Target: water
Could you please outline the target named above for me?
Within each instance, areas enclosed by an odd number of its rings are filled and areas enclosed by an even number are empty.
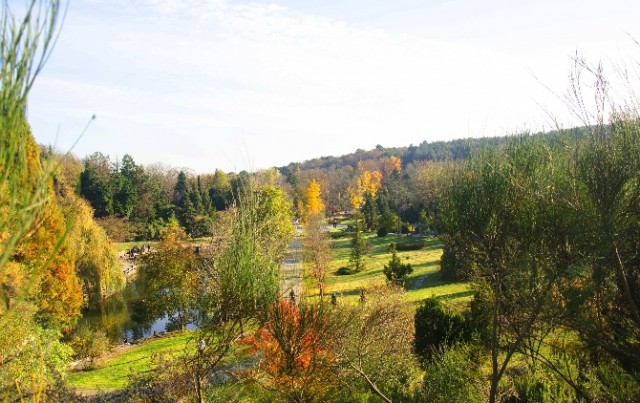
[[[147,296],[145,292],[145,280],[144,271],[139,270],[138,277],[135,281],[127,285],[123,291],[84,309],[82,313],[82,317],[79,321],[79,325],[88,325],[93,329],[104,330],[112,342],[119,343],[125,339],[134,340],[154,335],[154,334],[179,329],[179,327],[165,315],[161,317],[155,317],[145,309],[144,300]],[[194,325],[187,325],[187,329],[193,329]]]

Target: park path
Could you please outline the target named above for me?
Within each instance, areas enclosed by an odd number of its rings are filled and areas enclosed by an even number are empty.
[[[289,299],[291,290],[293,290],[296,298],[296,302],[299,302],[302,291],[302,244],[301,240],[302,234],[302,229],[299,224],[295,224],[296,228],[296,234],[289,244],[289,249],[281,268],[282,274],[280,284],[280,294],[282,299]]]

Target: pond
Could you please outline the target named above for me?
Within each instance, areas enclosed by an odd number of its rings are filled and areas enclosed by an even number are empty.
[[[150,336],[157,333],[179,329],[179,325],[175,324],[171,319],[165,316],[159,318],[151,316],[146,310],[143,302],[146,296],[144,270],[139,270],[137,279],[127,285],[123,291],[84,309],[78,326],[87,325],[93,329],[104,330],[114,343],[120,343],[125,339],[134,340]],[[187,329],[193,329],[194,325],[187,325]]]

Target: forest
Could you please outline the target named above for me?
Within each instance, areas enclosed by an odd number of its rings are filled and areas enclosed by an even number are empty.
[[[53,48],[60,21],[60,4],[32,2],[26,18],[18,19],[3,7],[1,51],[0,131],[0,397],[5,401],[134,401],[435,402],[628,402],[640,400],[640,118],[633,90],[621,99],[602,69],[578,58],[570,75],[573,92],[566,105],[582,121],[580,127],[491,138],[457,140],[356,152],[256,171],[199,173],[163,164],[137,164],[130,153],[115,159],[98,151],[84,159],[36,143],[25,114],[28,95]],[[104,307],[134,285],[146,295],[123,303],[137,318],[167,319],[167,329],[136,341],[84,319],[89,306]],[[127,371],[118,387],[76,386],[99,371]],[[149,366],[120,368],[110,360],[136,355]],[[282,281],[285,266],[296,269],[294,286]],[[440,287],[457,287],[455,292],[436,294]],[[135,257],[132,245],[148,245]],[[136,279],[125,276],[134,263]]]

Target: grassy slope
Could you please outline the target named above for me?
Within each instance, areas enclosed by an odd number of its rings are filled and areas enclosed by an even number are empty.
[[[436,238],[425,239],[426,245],[423,249],[415,251],[399,251],[398,256],[403,260],[410,263],[415,271],[407,277],[405,284],[406,292],[405,297],[408,302],[416,303],[430,296],[437,296],[448,300],[450,304],[460,308],[470,301],[472,294],[469,283],[463,282],[451,282],[442,280],[439,275],[439,262],[442,251],[441,242]],[[351,248],[351,238],[344,238],[333,240],[333,257],[330,270],[326,278],[325,294],[336,292],[341,300],[357,302],[360,289],[387,282],[382,269],[392,257],[387,248],[391,242],[402,242],[403,238],[392,235],[382,238],[378,238],[373,234],[367,234],[367,241],[370,249],[366,261],[367,269],[362,272],[345,276],[339,276],[335,274],[338,268],[348,265]],[[318,295],[318,291],[312,280],[308,278],[305,282],[307,296],[314,297]]]
[[[138,345],[118,349],[113,353],[99,361],[95,369],[88,371],[71,371],[67,379],[69,387],[81,390],[110,390],[123,388],[127,385],[130,373],[142,373],[148,371],[151,367],[151,357],[153,353],[180,354],[191,340],[191,332],[173,334]]]

